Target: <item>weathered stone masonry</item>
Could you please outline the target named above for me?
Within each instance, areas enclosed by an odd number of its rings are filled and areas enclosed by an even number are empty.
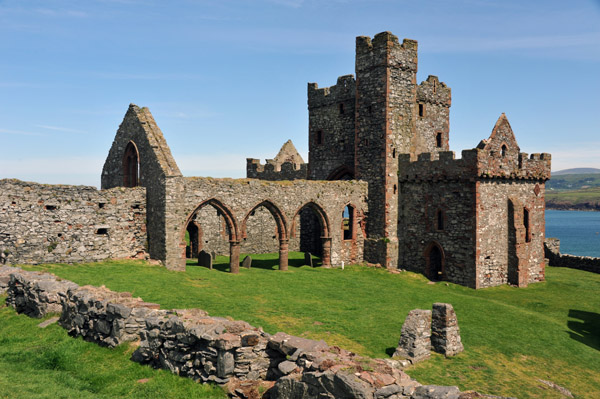
[[[145,189],[140,187],[132,189],[117,188],[110,190],[98,190],[93,187],[38,184],[11,179],[0,180],[0,249],[8,252],[8,261],[12,263],[48,263],[53,262],[70,263],[103,260],[113,258],[144,258],[146,253],[146,210]]]

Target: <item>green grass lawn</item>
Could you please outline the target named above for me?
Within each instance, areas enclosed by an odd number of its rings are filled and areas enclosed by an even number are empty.
[[[450,359],[437,355],[407,371],[424,384],[458,385],[462,390],[475,389],[486,393],[524,398],[562,398],[560,394],[540,383],[538,379],[549,380],[570,390],[579,398],[600,398],[600,275],[562,268],[547,268],[547,282],[520,289],[503,286],[478,291],[448,283],[428,284],[426,277],[411,273],[391,274],[381,269],[351,266],[343,270],[300,267],[303,262],[301,253],[290,253],[290,271],[277,272],[277,255],[255,255],[252,269],[242,269],[238,275],[228,274],[228,257],[217,257],[213,271],[188,263],[187,272],[174,272],[139,261],[118,261],[79,265],[45,265],[26,268],[49,271],[80,284],[105,285],[112,290],[129,291],[147,301],[160,303],[163,308],[201,308],[216,316],[230,316],[264,328],[269,333],[280,331],[315,339],[323,339],[331,345],[338,345],[364,355],[386,357],[392,353],[398,341],[402,324],[409,310],[417,308],[430,309],[433,302],[447,302],[453,304],[458,316],[465,352]],[[111,350],[88,349],[104,369],[104,358]],[[5,311],[1,317],[23,324],[22,318]],[[54,336],[60,335],[60,327],[54,326],[50,333]],[[122,359],[124,348],[112,351]],[[126,390],[116,382],[107,381],[117,389]],[[42,338],[49,330],[43,330],[39,334]],[[138,385],[131,387],[134,396]]]

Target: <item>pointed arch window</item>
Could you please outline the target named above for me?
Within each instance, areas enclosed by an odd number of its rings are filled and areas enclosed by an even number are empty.
[[[505,157],[507,152],[507,148],[506,144],[503,144],[501,148],[501,156],[504,157]]]
[[[130,141],[127,145],[124,153],[123,160],[123,187],[135,187],[139,185],[140,175],[139,158],[139,154],[137,148],[134,143]]]

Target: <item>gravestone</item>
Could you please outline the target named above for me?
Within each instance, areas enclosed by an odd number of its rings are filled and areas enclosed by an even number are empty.
[[[213,259],[211,255],[207,252],[203,250],[198,253],[198,265],[207,267],[212,270],[212,261]]]
[[[310,267],[314,267],[313,262],[312,254],[309,252],[305,252],[304,255],[304,264],[310,266]]]
[[[243,267],[249,269],[251,268],[252,260],[251,256],[249,255],[248,255],[243,259],[242,266]]]
[[[461,339],[456,314],[451,304],[443,303],[433,303],[431,330],[432,328],[431,343],[434,351],[447,356],[453,356],[463,351],[464,349]]]
[[[399,356],[411,361],[413,364],[419,361],[429,358],[431,349],[431,330],[432,310],[415,309],[410,311],[406,318],[401,330],[401,336],[396,350],[393,356]]]

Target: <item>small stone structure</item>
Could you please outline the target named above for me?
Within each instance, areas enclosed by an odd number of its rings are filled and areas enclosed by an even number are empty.
[[[242,321],[236,321],[220,317],[211,317],[200,309],[160,310],[157,304],[147,303],[126,293],[113,292],[103,287],[80,286],[49,274],[11,270],[7,302],[19,312],[38,317],[54,312],[61,312],[59,324],[71,333],[102,345],[113,346],[140,338],[139,346],[132,356],[133,360],[204,382],[214,382],[226,386],[231,398],[261,397],[257,387],[261,382],[266,382],[271,399],[315,398],[416,399],[456,399],[491,396],[460,392],[457,387],[423,386],[403,372],[398,361],[387,359],[372,359],[359,356],[340,348],[329,346],[323,341],[316,341],[280,333],[271,335]],[[61,306],[56,306],[56,297],[60,300]],[[0,273],[8,273],[7,269],[1,268]]]
[[[560,251],[560,240],[556,238],[547,238],[544,243],[545,251],[545,255],[551,266],[572,268],[600,274],[600,258],[596,257],[579,256],[567,254],[562,254]]]
[[[426,359],[430,357],[431,347],[431,332],[432,310],[415,309],[410,311],[406,318],[401,330],[401,336],[396,350],[393,356],[404,358],[414,364],[415,363]]]
[[[461,339],[457,318],[452,305],[447,303],[433,303],[431,327],[431,339],[432,349],[437,352],[446,356],[453,356],[465,350],[464,349]]]

